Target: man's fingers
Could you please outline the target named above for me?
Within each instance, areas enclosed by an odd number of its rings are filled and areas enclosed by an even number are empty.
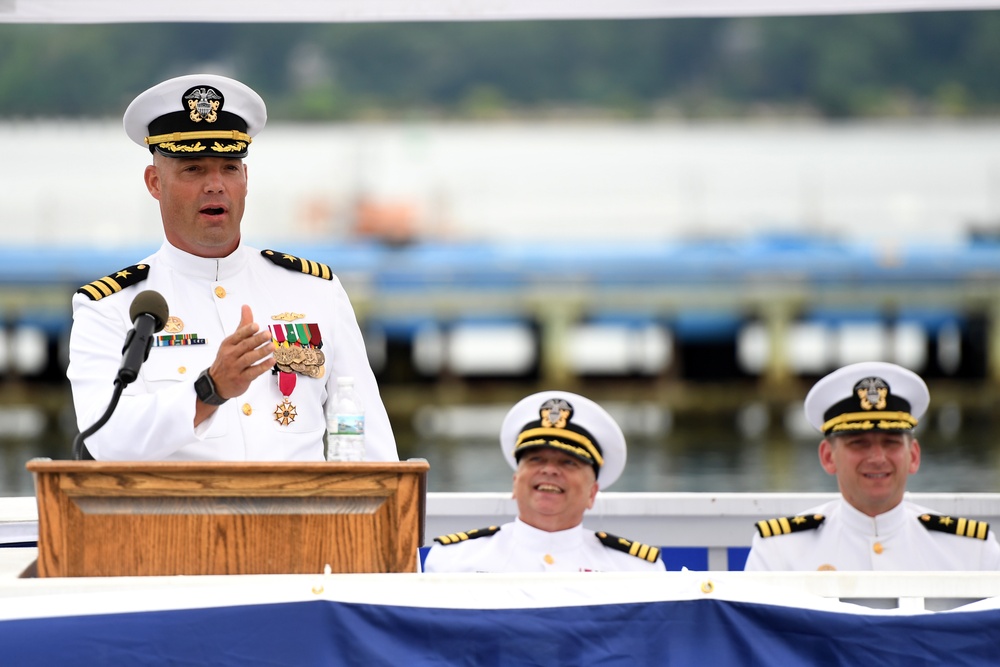
[[[241,318],[240,323],[238,328],[241,328],[250,324],[253,323],[253,317],[251,308],[247,305],[243,305],[241,308]]]
[[[251,381],[271,371],[273,364],[266,361],[261,361],[251,365],[246,369],[245,373],[251,377]]]
[[[249,337],[259,332],[260,328],[253,320],[252,311],[248,305],[241,306],[241,317],[239,325],[233,335],[234,338],[239,339]],[[265,328],[263,331],[267,331]]]
[[[240,325],[234,333],[225,339],[220,347],[214,363],[210,371],[220,394],[229,398],[243,394],[251,382],[272,369],[274,348],[269,330],[260,328],[252,319],[252,310],[244,304],[241,309]]]
[[[269,331],[260,331],[240,340],[234,340],[234,344],[238,347],[240,353],[244,353],[263,348],[270,352],[273,348]]]

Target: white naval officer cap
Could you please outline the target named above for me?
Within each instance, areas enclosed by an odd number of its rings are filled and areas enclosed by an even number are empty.
[[[807,420],[826,436],[875,430],[882,431],[907,432],[914,428],[927,409],[930,398],[926,384],[916,373],[895,364],[884,362],[861,362],[842,367],[818,381],[807,394],[804,407]]]
[[[251,140],[265,125],[267,116],[264,101],[256,92],[244,84],[231,78],[212,74],[193,74],[173,78],[156,85],[137,96],[126,109],[123,120],[125,130],[130,139],[141,146],[169,157],[245,157]]]
[[[574,393],[563,391],[543,391],[521,399],[505,416],[500,433],[500,446],[510,466],[516,470],[520,457],[524,452],[541,447],[556,449],[576,457],[593,466],[601,489],[607,488],[621,476],[626,460],[626,445],[622,430],[608,412],[594,401]]]

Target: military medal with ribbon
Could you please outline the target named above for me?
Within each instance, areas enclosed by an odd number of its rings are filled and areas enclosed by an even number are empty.
[[[276,406],[275,419],[281,425],[290,425],[297,415],[297,407],[289,401],[297,383],[297,374],[313,378],[322,378],[325,373],[325,356],[321,349],[323,342],[318,324],[296,323],[268,325],[274,346],[275,366],[278,372],[278,384],[283,400]]]

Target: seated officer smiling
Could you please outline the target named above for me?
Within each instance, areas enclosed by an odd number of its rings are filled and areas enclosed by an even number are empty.
[[[518,505],[518,518],[511,523],[437,537],[424,562],[424,572],[562,572],[585,571],[664,571],[657,548],[601,532],[587,531],[582,524],[584,512],[592,507],[599,487],[608,487],[621,475],[627,454],[622,430],[608,413],[590,399],[568,392],[546,391],[523,398],[508,412],[501,429],[500,442],[505,458],[514,469],[512,494]]]
[[[826,472],[836,476],[841,498],[794,516],[758,522],[745,570],[1000,570],[1000,547],[987,523],[964,518],[943,516],[903,498],[908,476],[917,472],[920,465],[920,446],[912,431],[929,405],[929,391],[920,376],[897,365],[881,362],[864,362],[843,367],[820,380],[804,399],[808,421],[825,435],[819,446],[819,461]]]

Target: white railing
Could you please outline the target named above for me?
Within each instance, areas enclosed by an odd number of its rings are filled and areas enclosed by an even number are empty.
[[[586,526],[661,547],[690,547],[707,549],[707,570],[730,570],[729,553],[730,548],[749,548],[758,520],[794,515],[835,498],[836,493],[661,493],[601,492],[583,521]],[[436,536],[510,521],[516,514],[516,505],[508,493],[427,493],[426,543]],[[909,500],[947,515],[968,517],[989,522],[994,527],[1000,526],[1000,493],[908,493]]]
[[[706,549],[705,569],[715,571],[730,570],[730,549],[748,549],[758,520],[793,515],[837,497],[830,493],[677,493],[601,492],[585,518],[585,525],[657,546],[682,549]],[[432,493],[427,493],[425,543],[430,545],[435,536],[511,521],[516,514],[516,505],[509,493]],[[962,516],[989,522],[995,528],[1000,526],[1000,493],[913,493],[908,496],[912,501],[952,516]],[[0,498],[0,543],[37,541],[37,508],[33,497]]]

